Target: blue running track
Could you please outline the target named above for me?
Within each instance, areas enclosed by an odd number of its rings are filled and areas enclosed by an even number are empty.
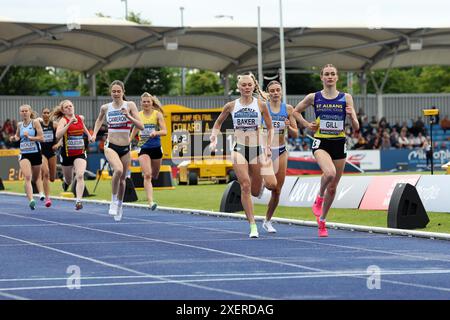
[[[203,300],[332,299],[369,300],[388,299],[450,299],[450,241],[425,239],[329,229],[330,238],[317,238],[317,228],[275,223],[276,234],[267,234],[258,222],[260,239],[248,239],[249,226],[246,220],[125,207],[122,222],[116,222],[107,214],[108,208],[105,204],[85,203],[82,211],[74,211],[74,202],[54,200],[52,208],[47,208],[38,200],[36,211],[30,210],[24,197],[0,194],[0,299],[135,299],[158,300]]]

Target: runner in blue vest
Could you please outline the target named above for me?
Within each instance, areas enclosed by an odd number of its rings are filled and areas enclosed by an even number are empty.
[[[298,136],[298,130],[296,121],[293,115],[294,108],[290,105],[282,102],[282,88],[280,82],[273,80],[267,85],[266,90],[269,94],[270,98],[267,104],[272,120],[272,124],[274,129],[274,136],[271,144],[272,148],[271,152],[274,172],[276,177],[277,184],[276,189],[271,191],[271,198],[268,204],[265,220],[263,222],[262,226],[268,233],[276,233],[276,229],[272,226],[271,219],[278,205],[281,192],[285,179],[288,160],[288,153],[286,147],[286,133],[295,138]]]
[[[40,175],[42,161],[41,148],[40,144],[43,140],[43,134],[41,126],[36,114],[32,109],[30,105],[22,105],[20,108],[20,115],[22,120],[19,124],[15,135],[10,137],[10,141],[20,141],[20,150],[19,163],[21,171],[24,177],[26,194],[29,202],[29,206],[31,210],[35,209],[36,204],[33,198],[33,190],[32,183],[37,181]]]
[[[321,179],[320,189],[312,208],[318,224],[318,231],[319,237],[327,237],[328,233],[326,227],[326,218],[335,196],[337,187],[344,170],[346,158],[346,150],[345,121],[348,116],[354,131],[359,130],[359,125],[354,107],[352,96],[347,93],[339,92],[336,88],[336,84],[338,80],[338,72],[336,67],[331,64],[327,64],[321,70],[320,76],[323,83],[323,89],[317,92],[308,94],[295,108],[294,115],[301,125],[315,132],[312,147],[312,151],[323,173]],[[305,120],[301,115],[309,106],[313,106],[315,114],[315,120],[311,123]]]

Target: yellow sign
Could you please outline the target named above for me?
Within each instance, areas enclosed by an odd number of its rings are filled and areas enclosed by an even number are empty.
[[[439,109],[424,109],[423,112],[424,116],[434,116],[439,114]]]
[[[0,152],[0,157],[11,156],[18,156],[20,153],[20,149],[1,149]]]

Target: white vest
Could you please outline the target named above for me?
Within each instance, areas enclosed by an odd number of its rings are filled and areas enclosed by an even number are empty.
[[[233,125],[235,130],[249,131],[256,131],[261,124],[262,116],[258,104],[258,99],[253,97],[253,102],[249,105],[245,105],[245,106],[241,104],[239,99],[235,99],[235,105],[232,114],[233,121]]]

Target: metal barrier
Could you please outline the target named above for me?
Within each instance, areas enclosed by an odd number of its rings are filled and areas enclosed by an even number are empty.
[[[421,116],[421,111],[424,107],[428,108],[435,106],[439,109],[441,116],[450,115],[450,94],[387,94],[383,96],[383,114],[392,125],[397,121],[401,123],[410,119],[416,120],[418,116]],[[0,120],[1,124],[7,119],[19,119],[19,114],[18,109],[21,104],[30,104],[37,113],[41,111],[43,107],[54,107],[62,100],[67,98],[61,97],[21,96],[0,96]],[[203,108],[219,108],[229,101],[237,98],[237,96],[164,96],[158,97],[163,105],[168,104],[177,104],[196,109]],[[99,96],[95,97],[68,97],[75,105],[76,113],[84,115],[88,126],[93,126],[101,105],[112,100],[109,96]],[[366,96],[358,95],[354,95],[354,103],[357,111],[361,108],[370,119],[378,114],[377,103],[377,95],[370,94]],[[294,106],[304,98],[304,95],[291,95],[287,97],[287,102]],[[140,96],[129,96],[128,99],[135,102],[139,105]],[[313,118],[313,111],[310,107],[306,113],[307,120]]]

